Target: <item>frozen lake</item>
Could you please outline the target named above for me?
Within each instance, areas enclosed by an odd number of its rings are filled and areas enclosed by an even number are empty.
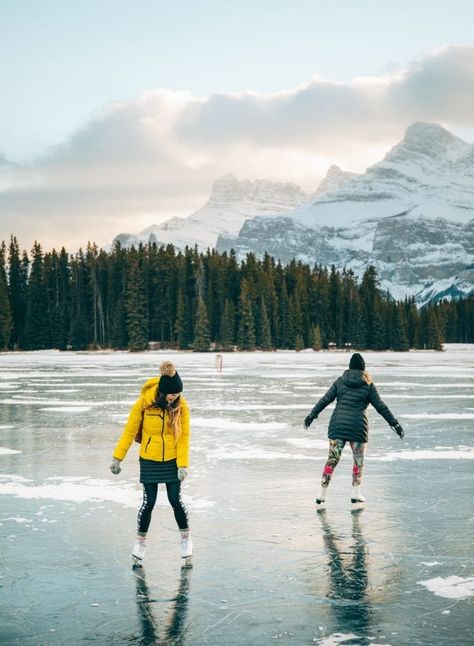
[[[356,645],[472,644],[474,640],[473,468],[474,464],[474,346],[448,346],[447,352],[363,353],[380,393],[407,433],[402,443],[378,414],[370,410],[371,428],[363,488],[368,503],[363,511],[350,512],[351,456],[347,446],[330,486],[326,512],[315,513],[314,501],[327,451],[327,425],[332,408],[325,411],[309,430],[303,430],[302,419],[348,363],[349,353],[252,353],[223,355],[223,373],[216,372],[215,355],[182,353],[48,353],[0,354],[0,542],[2,570],[0,574],[0,643],[7,645],[111,644],[283,644]],[[116,478],[109,471],[112,451],[143,381],[157,374],[158,364],[167,357],[175,361],[183,381],[192,416],[191,475],[182,487],[194,537],[194,568],[181,570],[178,533],[163,490],[153,517],[145,568],[132,571],[130,555],[139,498],[137,446],[132,447]]]

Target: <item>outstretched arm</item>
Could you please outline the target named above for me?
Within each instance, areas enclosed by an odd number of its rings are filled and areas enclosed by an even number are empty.
[[[113,457],[121,461],[124,459],[135,438],[137,432],[142,421],[143,403],[142,397],[140,397],[131,409],[127,423],[121,436],[114,450]]]
[[[320,413],[327,406],[336,398],[337,394],[337,388],[335,381],[325,394],[315,405],[309,414],[305,419],[304,425],[307,429],[311,425],[312,421],[317,418]]]
[[[369,394],[369,401],[380,415],[384,417],[384,418],[390,426],[395,427],[398,425],[398,422],[388,407],[381,398],[374,384],[371,384]]]

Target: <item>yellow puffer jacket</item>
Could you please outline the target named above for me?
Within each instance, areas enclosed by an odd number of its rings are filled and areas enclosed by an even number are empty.
[[[132,408],[127,423],[114,451],[113,457],[123,461],[133,442],[143,417],[142,440],[140,448],[140,457],[157,461],[166,461],[176,458],[178,467],[189,467],[189,456],[190,422],[189,410],[186,400],[181,395],[181,414],[180,418],[181,434],[176,444],[173,431],[169,426],[168,412],[158,408],[150,408],[156,399],[159,382],[159,378],[151,378],[146,382],[141,391],[141,395]]]

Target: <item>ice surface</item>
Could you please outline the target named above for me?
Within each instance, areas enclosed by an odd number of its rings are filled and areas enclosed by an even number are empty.
[[[384,646],[469,644],[474,640],[472,612],[473,579],[472,516],[474,346],[449,346],[447,352],[365,353],[366,363],[382,395],[407,431],[403,443],[372,409],[369,413],[371,428],[363,486],[367,502],[365,510],[350,511],[351,454],[346,448],[330,485],[325,512],[315,512],[314,500],[327,450],[326,430],[331,410],[325,410],[307,431],[302,428],[305,415],[347,365],[349,355],[342,352],[294,352],[224,354],[224,372],[216,373],[214,354],[170,353],[2,353],[0,412],[0,523],[2,572],[0,576],[1,644],[90,644],[99,646],[129,644],[297,644]],[[161,488],[151,527],[145,568],[133,572],[129,555],[141,493],[138,478],[137,445],[133,445],[118,477],[109,472],[112,451],[140,387],[166,357],[174,360],[183,379],[192,417],[191,477],[183,484],[183,498],[189,511],[195,547],[194,569],[181,569],[178,531],[164,492]]]

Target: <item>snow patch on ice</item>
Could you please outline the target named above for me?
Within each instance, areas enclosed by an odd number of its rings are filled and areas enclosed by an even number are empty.
[[[443,578],[444,577],[437,577],[429,580],[417,582],[419,585],[423,585],[437,596],[453,599],[461,599],[474,596],[474,577],[461,577],[454,575]]]
[[[401,414],[400,417],[411,419],[470,419],[474,419],[474,413],[414,413],[412,414]]]
[[[322,459],[317,457],[300,454],[295,454],[285,453],[278,451],[271,451],[263,449],[251,448],[238,449],[234,450],[227,448],[223,448],[207,452],[207,457],[211,459],[230,460],[311,460]]]
[[[11,449],[4,447],[0,447],[0,455],[6,455],[17,454],[22,453],[22,451]]]
[[[474,448],[470,447],[465,447],[461,449],[444,450],[419,450],[409,451],[391,452],[385,455],[377,455],[369,456],[368,460],[384,461],[407,460],[420,460],[443,459],[474,459]]]
[[[13,474],[0,475],[0,495],[10,495],[26,499],[50,499],[80,503],[85,502],[103,502],[107,501],[135,508],[141,503],[142,491],[140,484],[127,482],[119,483],[86,477],[55,477],[47,479],[54,482],[38,485],[32,484],[32,481]],[[215,505],[216,503],[205,498],[183,495],[183,501],[194,510],[201,511]],[[157,502],[163,506],[169,505],[163,495]]]
[[[288,424],[273,422],[238,422],[231,419],[215,418],[203,418],[197,417],[192,419],[192,423],[193,427],[201,427],[213,429],[244,431],[255,430],[277,430],[287,428]]]
[[[44,391],[48,394],[53,393],[72,393],[81,392],[81,390],[79,389],[49,389]]]
[[[309,410],[310,406],[307,404],[286,404],[264,405],[258,404],[257,408],[259,411],[264,410],[285,410],[289,409],[300,410]],[[239,411],[245,410],[246,405],[243,403],[239,404],[225,404],[221,405],[217,404],[213,404],[213,410]]]
[[[353,640],[358,639],[358,636],[352,633],[334,633],[328,637],[320,639],[314,639],[313,641],[320,646],[337,646],[349,640]]]
[[[443,565],[439,562],[437,561],[433,561],[429,562],[420,562],[427,567],[433,567],[437,565]]]
[[[12,429],[16,427],[13,425],[0,425],[0,430],[3,430]]]
[[[43,407],[38,410],[44,411],[55,412],[86,412],[92,409],[92,406],[57,406],[53,407]]]
[[[299,448],[304,449],[324,449],[326,452],[328,448],[328,441],[326,440],[315,439],[295,438],[287,438],[285,441],[290,444]]]

